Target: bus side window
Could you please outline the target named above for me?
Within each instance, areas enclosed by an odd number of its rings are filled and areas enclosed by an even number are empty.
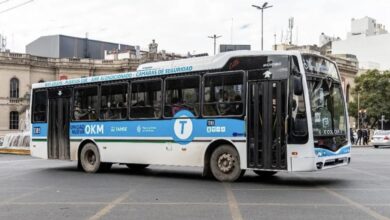
[[[203,116],[226,116],[243,115],[243,72],[233,72],[231,73],[211,74],[204,77],[205,88],[204,95]]]
[[[33,113],[32,114],[33,117],[32,118],[33,122],[46,122],[46,118],[47,114],[46,115],[47,109],[47,92],[45,91],[38,91],[33,93],[33,104],[34,102],[32,109]]]
[[[199,90],[200,76],[187,76],[183,77],[167,78],[165,81],[165,100],[164,117],[172,117],[178,112],[182,110],[187,110],[191,112],[195,116],[199,116]]]
[[[131,96],[130,117],[133,118],[159,118],[161,115],[161,80],[147,80],[149,81],[133,82],[131,88]]]
[[[127,101],[128,85],[124,83],[119,84],[115,84],[103,85],[101,87],[101,100],[100,115],[100,119],[107,120],[114,120],[123,119],[127,118]]]
[[[76,88],[74,89],[73,118],[74,120],[79,121],[95,120],[97,119],[97,115],[96,111],[98,106],[97,86],[93,86],[91,87],[86,87]]]

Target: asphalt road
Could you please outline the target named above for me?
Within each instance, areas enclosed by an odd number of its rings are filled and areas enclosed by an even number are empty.
[[[240,182],[224,183],[201,178],[201,169],[153,166],[140,173],[133,173],[123,166],[114,166],[111,172],[99,174],[87,174],[77,170],[74,162],[40,160],[28,156],[0,155],[0,219],[53,219],[57,220],[66,219],[204,219],[294,219],[301,220],[308,219],[325,220],[348,219],[390,219],[390,149],[357,148],[352,150],[353,156],[351,166],[314,173],[279,173],[273,178],[263,179],[249,171]]]

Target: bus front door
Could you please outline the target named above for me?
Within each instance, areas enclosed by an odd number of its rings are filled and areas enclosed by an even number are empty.
[[[248,144],[248,167],[251,168],[267,169],[272,170],[287,170],[287,164],[285,122],[286,112],[287,82],[286,80],[275,81],[267,80],[269,81],[263,81],[249,82],[248,101],[248,116],[247,120]]]
[[[70,112],[70,105],[71,89],[67,89],[57,89],[49,90],[49,98],[48,131],[48,158],[51,159],[70,160],[70,143],[69,138]]]

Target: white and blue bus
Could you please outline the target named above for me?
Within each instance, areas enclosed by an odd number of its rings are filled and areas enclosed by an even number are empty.
[[[208,57],[202,57],[146,64],[140,65],[137,71],[119,74],[94,76],[85,78],[39,83],[32,86],[31,118],[32,122],[31,155],[41,158],[78,161],[78,166],[87,172],[96,172],[110,169],[113,163],[126,165],[131,169],[142,169],[150,165],[170,165],[203,167],[203,175],[211,175],[221,181],[234,181],[244,174],[245,170],[249,169],[260,175],[268,176],[280,171],[317,171],[349,164],[351,145],[349,136],[348,117],[339,73],[335,63],[321,56],[293,51],[271,52],[235,51]]]

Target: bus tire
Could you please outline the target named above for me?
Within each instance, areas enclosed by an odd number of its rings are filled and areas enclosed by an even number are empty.
[[[274,171],[267,171],[253,170],[253,172],[262,177],[270,177],[276,174],[278,172]]]
[[[96,145],[92,143],[87,143],[82,149],[80,155],[80,162],[82,167],[85,172],[90,173],[94,173],[98,172],[102,165],[102,163],[100,159],[100,155],[98,149]]]
[[[240,160],[239,155],[237,151],[233,146],[229,145],[220,145],[212,152],[210,160],[210,168],[213,175],[216,180],[223,182],[232,182],[238,179],[243,173],[240,167]]]
[[[148,164],[126,164],[127,167],[131,170],[135,171],[139,171],[144,169],[148,167],[150,165]]]

